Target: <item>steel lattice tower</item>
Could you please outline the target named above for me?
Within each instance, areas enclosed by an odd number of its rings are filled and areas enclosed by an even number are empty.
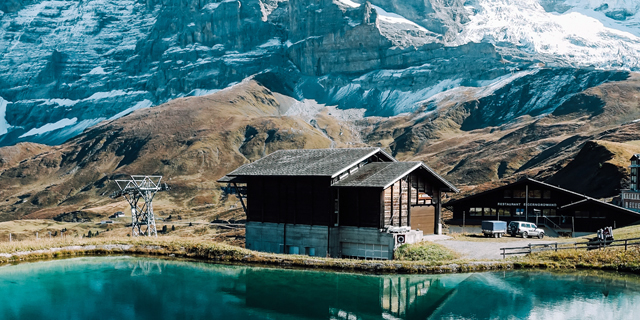
[[[130,180],[115,180],[120,190],[113,193],[110,198],[116,198],[123,196],[131,206],[132,224],[132,236],[137,236],[146,234],[148,236],[157,236],[157,231],[152,201],[158,191],[164,191],[169,189],[166,184],[162,185],[161,182],[162,176],[154,176],[132,175]]]

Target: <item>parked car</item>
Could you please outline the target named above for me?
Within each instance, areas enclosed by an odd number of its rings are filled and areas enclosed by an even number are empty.
[[[524,239],[530,236],[534,237],[536,236],[541,240],[544,236],[544,230],[539,228],[533,223],[521,221],[513,221],[509,223],[507,232],[512,236],[516,236],[521,235]]]
[[[501,238],[507,231],[507,223],[504,221],[482,221],[481,225],[482,227],[482,233],[483,233],[485,237],[490,237]]]

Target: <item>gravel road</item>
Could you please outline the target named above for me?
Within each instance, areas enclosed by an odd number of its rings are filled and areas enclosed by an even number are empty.
[[[514,239],[510,241],[505,241],[501,239],[496,239],[494,242],[489,239],[485,241],[473,241],[451,240],[435,240],[434,242],[445,246],[452,250],[461,254],[463,258],[476,259],[492,259],[490,260],[502,259],[500,248],[509,247],[523,247],[532,244],[538,244],[555,243],[555,240],[541,240],[533,238],[531,239]]]

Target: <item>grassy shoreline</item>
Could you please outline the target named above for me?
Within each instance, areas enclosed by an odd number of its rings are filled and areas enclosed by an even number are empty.
[[[398,261],[358,260],[312,257],[306,256],[263,253],[212,241],[174,237],[146,238],[103,238],[26,241],[7,243],[0,243],[0,264],[4,264],[66,257],[85,256],[115,255],[119,254],[185,258],[211,262],[231,262],[249,265],[264,265],[300,268],[359,272],[368,273],[429,274],[485,271],[494,270],[509,270],[513,268],[513,263],[509,261],[486,261],[464,260],[459,259],[443,261]]]
[[[258,266],[271,266],[369,273],[432,274],[524,269],[563,270],[582,269],[611,270],[640,274],[640,246],[626,251],[615,248],[608,248],[604,250],[585,251],[569,250],[561,252],[544,252],[522,257],[491,261],[469,260],[447,257],[442,260],[425,260],[409,261],[397,260],[387,261],[342,259],[263,253],[208,240],[173,237],[147,238],[100,238],[39,240],[0,243],[0,264],[6,264],[68,257],[85,256],[120,255],[120,254],[183,258],[215,263],[234,263]]]

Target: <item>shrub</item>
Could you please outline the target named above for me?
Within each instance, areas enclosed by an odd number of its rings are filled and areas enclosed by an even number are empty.
[[[458,258],[458,255],[454,252],[445,247],[435,243],[426,241],[413,244],[407,244],[403,245],[396,250],[395,254],[396,260],[419,261],[430,261],[434,262],[436,261],[453,260]]]

